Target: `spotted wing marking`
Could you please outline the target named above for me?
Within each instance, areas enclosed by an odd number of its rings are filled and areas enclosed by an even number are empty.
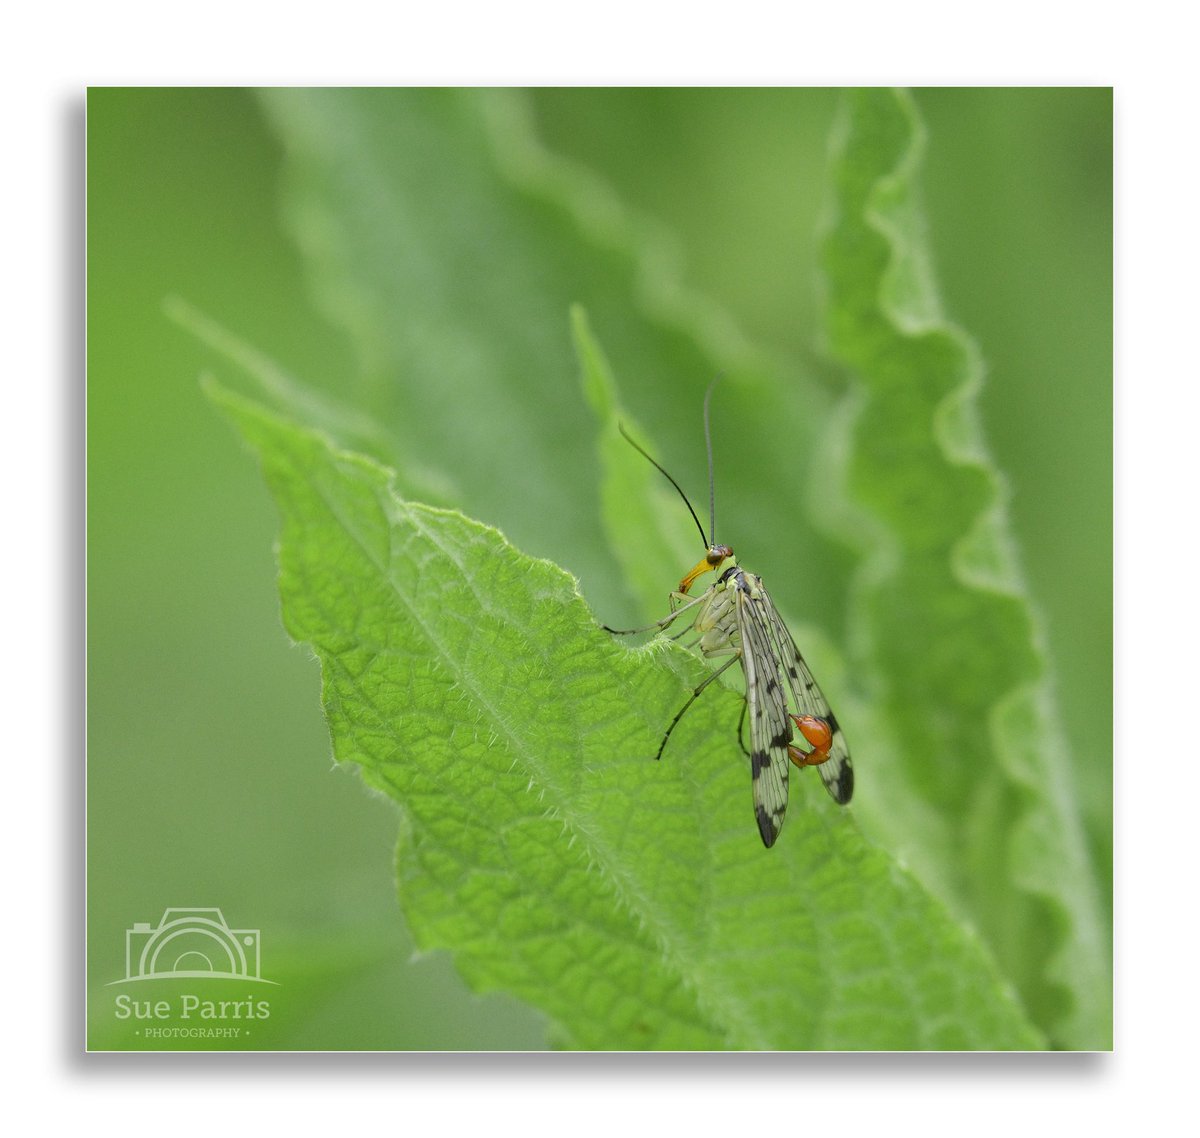
[[[832,737],[828,760],[815,766],[829,794],[839,804],[847,804],[853,795],[854,777],[848,745],[835,716],[799,651],[790,633],[760,581],[759,586],[770,629],[770,639],[776,658],[782,667],[794,703],[801,716],[810,716],[823,720],[828,724]]]
[[[734,582],[736,600],[735,611],[742,650],[741,655],[746,681],[746,694],[751,725],[751,764],[753,799],[756,819],[764,845],[771,848],[780,833],[787,807],[790,760],[787,748],[793,737],[779,665],[772,643],[771,605],[759,582],[738,571]]]

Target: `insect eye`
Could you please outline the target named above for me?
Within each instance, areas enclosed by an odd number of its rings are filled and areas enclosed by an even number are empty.
[[[732,556],[733,552],[731,548],[727,546],[713,546],[708,550],[707,561],[714,568],[718,566],[726,559]]]

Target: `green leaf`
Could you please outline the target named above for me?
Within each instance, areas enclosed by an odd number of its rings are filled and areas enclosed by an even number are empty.
[[[871,692],[875,735],[888,750],[871,756],[864,807],[871,828],[981,931],[1016,984],[1034,1020],[1060,1045],[1086,1049],[1111,1047],[1111,954],[1094,865],[1090,865],[1065,742],[1053,696],[1043,638],[1018,566],[1005,509],[1006,487],[984,444],[977,405],[983,367],[972,341],[942,316],[915,188],[925,138],[912,101],[906,94],[871,89],[847,97],[837,142],[831,219],[824,250],[829,347],[857,380],[845,418],[841,504],[842,529],[865,553],[852,598],[854,667]]]
[[[706,666],[672,645],[630,651],[599,630],[568,573],[513,549],[499,532],[450,510],[405,501],[396,491],[394,473],[213,384],[208,389],[254,449],[281,512],[280,585],[286,627],[293,637],[312,646],[321,662],[324,704],[338,761],[357,763],[366,781],[397,801],[402,821],[397,863],[400,900],[419,946],[450,950],[461,973],[479,990],[503,988],[544,1009],[565,1046],[611,1048],[1028,1048],[1040,1042],[982,946],[891,859],[862,838],[851,814],[828,803],[813,779],[795,778],[792,813],[780,844],[764,851],[753,823],[747,770],[731,732],[738,700],[731,694],[695,705],[660,764],[650,761],[665,721]]]

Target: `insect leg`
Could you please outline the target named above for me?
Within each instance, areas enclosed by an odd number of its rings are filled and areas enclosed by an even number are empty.
[[[660,759],[672,732],[683,716],[705,689],[736,661],[740,658],[740,653],[731,654],[729,659],[716,670],[710,674],[696,687],[687,701],[673,719],[664,735],[658,751],[655,756],[656,761]]]
[[[743,731],[747,707],[747,702],[743,700],[737,731],[737,735],[740,746],[747,758],[751,757],[749,751],[744,744]]]
[[[683,613],[703,602],[706,598],[706,593],[699,596],[687,598],[687,603],[674,610],[666,617],[649,625],[643,627],[625,630],[613,628],[604,624],[600,626],[604,631],[618,635],[629,635],[664,629],[668,627]]]

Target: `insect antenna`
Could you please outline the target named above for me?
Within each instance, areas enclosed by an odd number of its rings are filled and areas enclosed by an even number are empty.
[[[656,468],[664,475],[681,496],[698,528],[706,548],[710,547],[710,542],[696,513],[685,493],[673,477],[642,447],[627,432],[622,423],[618,423],[619,429],[624,438]],[[707,435],[707,400],[706,398],[705,412],[706,430]],[[709,451],[710,477],[711,484],[711,447]]]
[[[715,540],[715,489],[713,455],[709,418],[709,405],[712,392],[721,376],[717,376],[710,384],[706,392],[703,409],[705,436],[708,466],[710,497],[710,546]]]

